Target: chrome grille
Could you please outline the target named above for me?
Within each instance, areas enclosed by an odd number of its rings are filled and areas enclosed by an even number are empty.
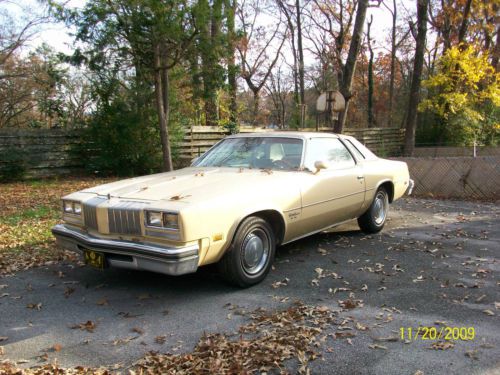
[[[140,214],[145,205],[144,203],[134,202],[120,202],[108,208],[108,220],[110,233],[134,235],[141,235],[141,225]]]
[[[91,229],[98,230],[97,216],[96,207],[100,204],[106,200],[105,198],[95,197],[83,203],[83,207],[84,223],[87,228]]]

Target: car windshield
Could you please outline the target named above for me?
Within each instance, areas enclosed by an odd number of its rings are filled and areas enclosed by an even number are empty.
[[[229,138],[222,141],[198,159],[193,165],[200,167],[228,167],[251,168],[278,170],[298,170],[301,164],[303,145],[303,140],[295,138],[277,137],[242,137],[240,138]]]

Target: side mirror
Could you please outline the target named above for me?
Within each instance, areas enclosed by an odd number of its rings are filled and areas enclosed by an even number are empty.
[[[199,158],[200,157],[196,157],[192,159],[191,162],[191,166],[193,166]]]
[[[329,164],[323,161],[317,161],[314,164],[315,169],[316,167],[316,172],[315,170],[314,174],[320,173],[318,172],[322,169],[327,169]]]

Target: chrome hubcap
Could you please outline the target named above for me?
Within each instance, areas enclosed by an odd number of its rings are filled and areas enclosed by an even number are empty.
[[[382,192],[378,192],[375,198],[374,205],[373,214],[374,212],[374,220],[377,225],[381,225],[385,220],[387,212],[387,200],[385,194]]]
[[[242,265],[245,272],[251,275],[257,274],[265,268],[269,255],[269,244],[270,242],[266,232],[259,228],[257,228],[247,234],[242,245]]]

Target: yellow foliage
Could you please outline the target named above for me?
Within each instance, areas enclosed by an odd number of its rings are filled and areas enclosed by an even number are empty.
[[[462,45],[450,48],[439,60],[437,71],[428,79],[422,82],[423,87],[428,89],[428,98],[422,101],[419,107],[420,111],[431,111],[443,119],[443,124],[448,128],[448,132],[458,139],[470,140],[485,136],[491,140],[498,134],[499,120],[494,117],[498,116],[500,103],[500,74],[488,63],[488,55],[473,45],[466,46]]]
[[[437,93],[422,101],[419,110],[430,110],[435,112],[443,118],[448,119],[450,115],[460,114],[465,115],[472,121],[481,121],[483,117],[478,110],[480,105],[487,101],[491,101],[494,106],[500,106],[500,76],[489,63],[487,54],[481,53],[479,49],[472,45],[466,47],[456,46],[449,49],[439,60],[437,72],[428,79],[422,82],[422,86]]]

